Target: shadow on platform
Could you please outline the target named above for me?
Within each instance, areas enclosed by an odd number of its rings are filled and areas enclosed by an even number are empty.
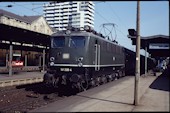
[[[111,102],[112,103],[116,103],[130,105],[134,105],[132,103],[128,103],[115,101],[103,99],[97,98],[86,96],[81,95],[77,94],[76,96],[87,98],[92,99],[103,101]]]
[[[149,86],[149,88],[154,89],[166,91],[170,91],[170,86],[169,88],[170,82],[170,74],[169,76],[170,72],[169,74],[170,69],[165,70],[153,83]]]

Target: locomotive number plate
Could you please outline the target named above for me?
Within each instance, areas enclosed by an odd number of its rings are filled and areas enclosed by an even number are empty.
[[[60,68],[60,71],[71,72],[73,70],[70,68]]]
[[[62,58],[65,59],[69,59],[70,58],[70,54],[68,53],[63,53],[63,54]]]

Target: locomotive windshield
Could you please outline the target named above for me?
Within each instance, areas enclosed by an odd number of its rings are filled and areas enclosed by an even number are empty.
[[[69,47],[77,47],[75,48],[80,47],[84,47],[85,45],[85,37],[83,36],[73,36],[71,37],[70,38],[69,43]]]
[[[64,47],[65,45],[65,37],[54,37],[53,39],[52,37],[51,44],[52,49],[53,48]]]

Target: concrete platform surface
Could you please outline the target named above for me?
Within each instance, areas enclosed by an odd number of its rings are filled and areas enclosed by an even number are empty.
[[[54,102],[42,107],[29,111],[30,112],[97,112],[102,112],[121,111],[169,111],[169,81],[169,77],[164,77],[163,75],[157,76],[156,76],[149,75],[144,77],[140,77],[139,94],[140,99],[139,101],[139,105],[137,106],[133,105],[134,99],[134,76],[127,76],[123,78],[117,80],[88,90],[77,94],[77,95],[64,98],[65,99]],[[163,84],[162,86],[167,88],[168,90],[160,89],[159,90],[159,85],[160,85]],[[164,78],[160,81],[156,80],[158,79],[162,79],[160,78]]]
[[[8,75],[10,74],[0,74],[0,81],[7,80],[19,79],[23,79],[37,77],[43,77],[44,73],[42,72],[21,72],[14,74],[11,76]]]
[[[44,73],[40,72],[20,72],[15,74],[14,74],[11,76],[8,75],[10,74],[0,74],[0,89],[1,87],[14,86],[19,85],[30,84],[34,83],[41,82],[43,81],[43,77]]]

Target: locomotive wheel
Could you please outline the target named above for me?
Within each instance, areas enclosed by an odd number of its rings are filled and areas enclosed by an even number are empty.
[[[56,78],[53,82],[53,86],[54,88],[58,88],[58,80]]]
[[[104,74],[101,78],[101,83],[103,84],[107,83],[107,79],[105,75]]]
[[[118,73],[120,79],[122,76],[122,71],[120,71]]]
[[[98,86],[99,86],[101,82],[100,83],[101,79],[100,77],[97,77],[95,81],[97,87]]]
[[[96,79],[95,81],[94,79],[90,81],[90,86],[92,87],[96,87],[97,86],[96,83]]]
[[[122,76],[125,77],[125,71],[122,71]]]
[[[77,83],[72,83],[72,85],[71,86],[73,95],[78,94],[76,93],[80,92],[81,88],[77,85],[80,85]]]
[[[111,80],[117,80],[116,73],[113,73],[112,76],[113,79]]]
[[[77,82],[77,86],[78,92],[79,92],[83,91],[81,85],[81,83],[79,82]]]
[[[119,73],[117,71],[115,74],[115,80],[119,79],[120,77],[119,78]]]
[[[84,91],[88,89],[89,87],[88,83],[84,81],[81,81],[81,90]]]
[[[109,82],[113,81],[113,77],[110,73],[110,75],[107,75],[107,81]]]
[[[122,69],[119,73],[120,77],[124,77],[125,75],[124,71]]]

